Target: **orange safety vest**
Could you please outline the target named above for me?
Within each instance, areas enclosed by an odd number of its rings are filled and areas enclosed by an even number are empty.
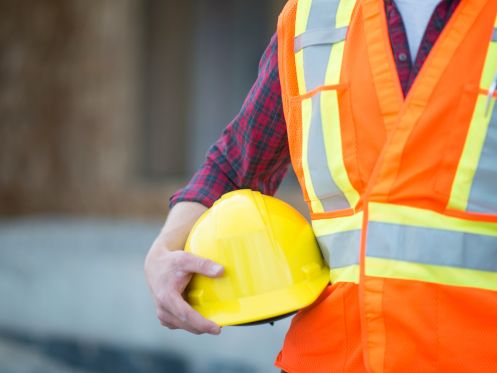
[[[331,284],[315,304],[303,310],[294,318],[276,365],[291,373],[313,372],[497,372],[497,107],[494,103],[497,66],[497,0],[462,0],[431,51],[407,97],[403,98],[390,45],[383,0],[290,0],[280,16],[278,30],[280,80],[292,162],[311,214],[313,229],[330,268]]]

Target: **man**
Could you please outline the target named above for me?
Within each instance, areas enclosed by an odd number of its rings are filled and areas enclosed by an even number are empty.
[[[171,198],[172,209],[163,230],[151,248],[146,261],[146,273],[162,325],[172,328],[182,328],[195,333],[219,334],[219,327],[194,312],[180,297],[193,273],[219,277],[223,270],[218,264],[180,252],[194,222],[222,193],[239,188],[252,188],[268,194],[274,193],[290,160],[297,174],[321,249],[330,260],[331,284],[313,305],[301,311],[293,320],[276,365],[289,372],[492,372],[497,365],[497,194],[493,191],[497,176],[497,115],[494,111],[495,74],[497,70],[496,0],[445,0],[441,1],[385,0],[291,0],[280,16],[277,41],[274,37],[262,58],[259,75],[239,114],[208,153],[207,160],[188,185]]]

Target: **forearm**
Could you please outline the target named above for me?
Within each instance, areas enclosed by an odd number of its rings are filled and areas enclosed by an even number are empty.
[[[172,208],[160,233],[148,253],[145,263],[145,268],[147,268],[156,260],[157,260],[168,252],[172,251],[183,250],[189,234],[193,226],[198,219],[208,208],[198,202],[180,202]]]
[[[198,202],[180,202],[174,206],[169,213],[165,223],[158,238],[162,241],[167,248],[172,251],[177,250],[183,250],[185,244],[188,236],[193,226],[198,219],[208,208]]]

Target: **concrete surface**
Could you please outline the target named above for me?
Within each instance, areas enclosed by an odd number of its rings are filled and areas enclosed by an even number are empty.
[[[159,230],[162,222],[147,222],[41,216],[18,219],[0,220],[0,372],[12,373],[43,372],[104,372],[100,367],[77,364],[89,360],[84,358],[87,347],[95,346],[100,355],[112,350],[117,363],[120,356],[153,356],[160,361],[165,356],[175,356],[185,362],[193,373],[276,372],[272,362],[278,352],[289,324],[288,319],[279,322],[274,326],[233,327],[224,329],[221,336],[194,336],[182,331],[172,331],[159,327],[143,274],[143,260],[150,244]],[[70,358],[60,358],[60,352],[53,353],[53,349],[65,349],[81,342],[85,348],[74,348],[67,353]],[[135,371],[151,371],[135,364]]]

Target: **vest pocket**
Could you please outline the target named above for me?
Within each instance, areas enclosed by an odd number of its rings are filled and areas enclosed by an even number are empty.
[[[350,116],[350,106],[347,85],[321,86],[305,95],[297,96],[290,99],[291,111],[294,116],[289,122],[289,138],[292,157],[297,158],[293,163],[302,186],[306,189],[306,198],[314,214],[342,211],[351,213],[359,200],[359,194],[352,184],[350,175],[351,171],[357,173],[357,164],[349,161],[356,160],[355,156],[350,156],[356,147],[352,146],[344,148],[341,120],[346,112]]]

